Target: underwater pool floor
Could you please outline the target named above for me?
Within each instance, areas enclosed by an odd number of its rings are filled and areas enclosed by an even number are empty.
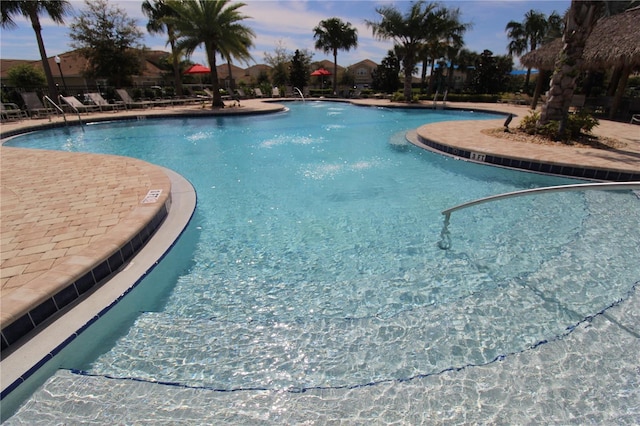
[[[61,370],[47,381],[46,400],[31,400],[20,410],[19,422],[43,421],[39,407],[60,407],[59,417],[49,410],[46,415],[74,422],[92,418],[97,421],[141,423],[141,417],[150,423],[177,420],[196,424],[209,422],[248,423],[262,421],[269,423],[324,423],[345,420],[378,423],[401,421],[410,423],[443,422],[550,423],[597,423],[613,421],[622,424],[634,424],[640,420],[640,363],[636,360],[640,347],[640,297],[637,283],[627,297],[555,339],[522,352],[512,353],[486,363],[439,371],[422,377],[414,377],[398,386],[396,381],[369,386],[338,389],[311,389],[301,393],[285,391],[215,392],[138,381],[118,381],[103,377],[86,376],[79,382],[76,372]],[[21,179],[10,162],[9,148],[0,148],[2,155],[2,298],[4,318],[5,295],[19,293],[21,298],[41,301],[46,291],[20,291],[21,287],[31,282],[32,274],[53,269],[57,260],[43,259],[18,266],[11,262],[21,250],[31,250],[34,255],[51,249],[52,240],[61,241],[61,235],[69,235],[73,230],[62,228],[53,218],[47,233],[50,242],[43,242],[44,235],[17,243],[8,243],[4,227],[8,217],[16,216],[11,209],[30,195],[42,211],[48,211],[54,198],[39,192],[41,183],[25,177]],[[477,123],[456,122],[454,135],[439,130],[430,135],[451,145],[477,131]],[[620,137],[640,153],[639,127],[618,123],[607,123],[608,129],[619,128]],[[60,398],[66,398],[69,394],[88,397],[83,402],[86,408],[71,419]],[[66,252],[79,254],[86,238],[70,238]],[[103,388],[111,400],[91,401],[92,390]],[[638,157],[632,155],[620,167],[638,171]],[[165,409],[150,409],[144,405],[149,400],[166,400]],[[142,172],[137,191],[146,193],[152,187]],[[43,170],[59,161],[52,157],[42,158],[37,165]],[[612,159],[604,155],[587,155],[590,167],[601,158],[604,163]],[[23,277],[10,283],[7,272],[17,267]],[[25,187],[18,189],[5,186],[7,174]],[[522,117],[527,111],[520,107],[492,106],[507,111],[515,108]],[[114,160],[112,167],[116,175],[122,171],[123,163]],[[502,119],[484,122],[488,129],[502,124]],[[59,182],[61,194],[75,195]],[[3,364],[12,357],[20,356],[18,351],[3,358]],[[532,149],[529,156],[538,160],[539,155]],[[14,204],[6,202],[13,195],[18,199]],[[579,163],[581,156],[571,156],[571,161]],[[96,220],[87,215],[90,228]],[[70,169],[69,176],[83,176]],[[28,223],[31,217],[23,214],[24,223]],[[509,145],[501,142],[501,151]],[[123,200],[113,199],[115,205]],[[9,384],[3,380],[3,389]]]

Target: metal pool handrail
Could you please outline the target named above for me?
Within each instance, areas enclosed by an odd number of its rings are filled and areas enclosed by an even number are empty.
[[[50,97],[45,95],[44,97],[43,95],[43,103],[46,107],[47,102],[48,102],[57,110],[56,115],[59,111],[62,114],[65,124],[68,128],[68,123],[64,112]],[[49,122],[51,122],[51,118],[49,115]]]
[[[81,116],[79,111],[75,106],[70,103],[66,101],[62,95],[59,95],[58,99],[61,106],[63,101],[77,114],[80,125],[84,133],[84,125],[81,119]],[[64,111],[63,114],[64,116]]]
[[[444,217],[444,225],[441,234],[441,239],[438,243],[439,248],[446,250],[451,247],[450,233],[448,227],[450,221],[451,213],[458,210],[485,203],[502,199],[511,198],[542,193],[576,191],[580,191],[592,189],[599,190],[629,190],[640,189],[640,182],[609,182],[605,183],[594,183],[565,185],[530,189],[500,194],[482,198],[464,203],[442,211]]]

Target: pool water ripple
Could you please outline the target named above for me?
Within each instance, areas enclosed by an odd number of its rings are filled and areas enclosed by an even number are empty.
[[[141,312],[131,326],[96,344],[99,357],[78,358],[64,366],[98,380],[103,377],[221,391],[262,390],[291,393],[316,390],[348,407],[368,406],[370,397],[353,391],[375,385],[392,394],[407,392],[418,382],[448,380],[451,373],[471,374],[468,367],[483,368],[569,337],[576,330],[584,331],[590,321],[635,295],[639,274],[636,261],[640,256],[639,198],[623,192],[557,193],[502,201],[454,213],[451,224],[453,248],[445,252],[437,247],[443,209],[479,197],[520,189],[576,182],[566,179],[493,168],[445,158],[410,146],[399,147],[399,135],[430,120],[458,120],[466,116],[447,113],[376,109],[308,102],[291,105],[290,112],[273,117],[167,120],[88,127],[86,134],[66,137],[60,146],[57,135],[37,138],[41,148],[85,149],[133,156],[172,168],[192,181],[198,192],[196,247],[191,264],[178,278],[155,311]],[[72,379],[60,372],[42,390]],[[259,394],[245,397],[251,406]],[[407,410],[407,419],[416,419],[414,410]],[[505,402],[497,391],[495,405]],[[302,411],[313,419],[313,407]],[[409,389],[396,387],[410,381]]]

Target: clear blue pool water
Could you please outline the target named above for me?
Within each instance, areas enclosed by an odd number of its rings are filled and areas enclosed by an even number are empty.
[[[150,386],[145,394],[144,416],[152,416],[169,401],[182,409],[168,416],[177,420],[206,393],[209,412],[196,414],[202,423],[260,421],[279,423],[287,410],[298,413],[297,420],[317,418],[319,407],[335,399],[344,407],[371,407],[371,389],[382,389],[396,405],[406,384],[500,362],[506,357],[537,350],[540,345],[561,340],[586,319],[629,297],[640,276],[639,198],[631,192],[559,193],[505,200],[454,213],[451,226],[453,249],[444,251],[437,247],[444,209],[477,198],[515,190],[578,182],[574,180],[495,168],[451,159],[401,143],[406,132],[428,122],[448,120],[454,133],[457,120],[491,118],[485,114],[366,108],[337,103],[292,103],[288,112],[267,116],[147,120],[88,125],[84,133],[77,129],[38,132],[12,140],[8,145],[132,156],[173,169],[191,181],[198,194],[198,208],[176,258],[163,261],[166,274],[150,276],[150,286],[170,289],[150,294],[123,328],[90,341],[90,349],[71,358],[30,397],[10,422],[27,422],[34,418],[82,418],[87,407],[112,421],[141,420],[140,405],[125,401],[131,417],[117,417],[107,399],[117,386]],[[421,394],[428,390],[417,386],[414,409],[408,407],[403,421],[416,418]],[[315,395],[315,403],[291,403],[296,394]],[[277,395],[283,395],[289,405],[277,406]],[[271,394],[267,409],[258,401]],[[200,392],[180,399],[181,392]]]

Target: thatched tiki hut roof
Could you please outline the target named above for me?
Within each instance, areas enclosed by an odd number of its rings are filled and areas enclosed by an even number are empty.
[[[600,70],[612,68],[619,69],[621,73],[616,92],[611,115],[615,113],[623,93],[630,73],[636,69],[640,69],[640,7],[636,7],[619,14],[603,18],[597,22],[586,43],[583,55],[583,69],[588,70]],[[554,69],[556,57],[561,50],[563,45],[561,39],[556,39],[522,56],[519,61],[525,66],[549,71]]]

